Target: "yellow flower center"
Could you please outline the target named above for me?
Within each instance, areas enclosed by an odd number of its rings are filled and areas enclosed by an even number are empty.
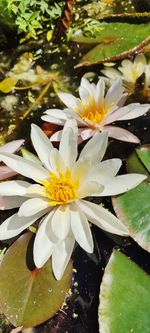
[[[101,122],[105,116],[108,111],[109,111],[110,107],[107,107],[106,109],[106,101],[104,101],[102,105],[97,105],[94,99],[94,97],[91,101],[91,98],[87,104],[80,100],[80,101],[82,105],[82,112],[79,108],[75,110],[77,111],[77,112],[83,120],[92,122],[92,123],[96,125],[97,124],[101,123]]]
[[[50,178],[51,179],[42,181],[40,182],[44,185],[46,192],[46,197],[50,199],[50,205],[53,206],[57,205],[58,204],[65,204],[71,201],[73,201],[77,199],[77,192],[79,185],[79,181],[77,180],[73,181],[71,174],[69,170],[67,170],[64,175],[60,174],[58,176],[54,175],[56,174],[50,173]]]

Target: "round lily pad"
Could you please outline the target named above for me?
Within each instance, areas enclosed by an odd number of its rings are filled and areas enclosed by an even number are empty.
[[[18,239],[13,244],[6,253],[0,265],[0,306],[2,311],[14,326],[23,326],[24,328],[33,327],[42,323],[55,314],[62,305],[69,290],[71,284],[72,272],[72,262],[69,263],[61,280],[57,281],[54,276],[52,270],[51,262],[49,259],[42,269],[37,269],[32,266],[28,259],[31,259],[32,243],[32,233],[26,233]]]
[[[112,255],[106,267],[101,286],[100,295],[99,317],[99,321],[100,333],[150,333],[150,277],[141,269],[127,257],[121,253],[115,250]]]
[[[127,227],[129,231],[131,237],[142,247],[146,250],[150,252],[150,182],[149,184],[150,178],[149,170],[150,168],[150,145],[146,145],[136,149],[135,152],[131,155],[127,161],[127,168],[128,172],[142,173],[147,175],[147,180],[135,188],[123,194],[113,198],[112,201],[114,209],[118,217]]]

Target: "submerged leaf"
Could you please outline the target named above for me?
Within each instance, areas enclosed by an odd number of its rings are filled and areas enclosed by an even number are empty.
[[[114,251],[110,259],[106,268],[101,286],[100,298],[99,317],[100,333],[150,333],[150,279],[148,275],[135,264],[124,255],[118,251]]]
[[[49,260],[42,269],[38,269],[30,270],[27,263],[29,257],[31,261],[32,245],[31,233],[27,233],[20,237],[7,251],[0,265],[0,306],[3,312],[14,326],[33,327],[45,321],[54,315],[62,305],[71,284],[72,270],[72,265],[70,261],[61,280],[57,281],[54,277],[52,272],[51,261]]]
[[[92,44],[98,44],[86,54],[82,58],[78,66],[76,67],[84,66],[88,66],[99,63],[103,63],[109,61],[126,57],[130,54],[135,53],[135,51],[143,48],[150,40],[150,23],[145,23],[135,24],[119,22],[105,23],[107,22],[99,23],[99,29],[97,23],[99,22],[95,20],[96,24],[96,34],[91,32],[91,36],[77,35],[76,33],[73,39],[76,43]],[[93,25],[93,29],[95,29],[94,24]]]

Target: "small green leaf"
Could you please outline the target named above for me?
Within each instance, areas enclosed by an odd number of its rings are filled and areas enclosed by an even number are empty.
[[[100,295],[99,318],[100,333],[150,333],[150,277],[141,269],[134,263],[124,255],[118,251],[114,251],[111,257],[105,270],[101,287]]]
[[[139,158],[144,165],[150,173],[150,145],[146,145],[148,146],[142,146],[141,148],[137,148],[136,151]]]
[[[31,237],[32,233],[26,233],[13,243],[6,253],[0,265],[0,308],[9,320],[14,326],[22,326],[26,328],[35,326],[45,321],[54,315],[62,305],[71,285],[72,271],[72,262],[69,263],[61,280],[59,282],[55,279],[53,274],[50,260],[46,263],[42,269],[37,269],[31,270],[27,265],[26,259],[32,257]]]

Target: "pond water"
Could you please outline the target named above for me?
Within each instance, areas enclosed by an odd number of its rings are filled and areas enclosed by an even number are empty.
[[[49,108],[62,108],[62,104],[57,96],[57,91],[69,91],[77,96],[81,77],[86,73],[93,78],[95,82],[102,73],[103,64],[98,64],[94,66],[75,68],[85,54],[91,50],[92,48],[90,43],[80,43],[68,38],[68,40],[62,40],[57,33],[54,41],[48,41],[45,34],[40,34],[37,40],[32,39],[21,44],[15,34],[6,30],[2,35],[0,51],[0,82],[6,78],[15,78],[16,81],[9,81],[2,88],[0,95],[0,143],[3,144],[12,140],[17,139],[25,138],[25,142],[26,148],[33,151],[30,141],[30,124],[35,123],[41,126],[48,135],[54,132],[59,126],[48,125],[40,119],[44,111]],[[74,267],[75,269],[72,282],[72,294],[67,301],[67,307],[61,310],[51,319],[45,323],[33,329],[34,333],[99,333],[97,313],[99,301],[99,290],[104,270],[108,261],[113,248],[119,249],[134,261],[148,273],[150,273],[149,254],[143,249],[131,238],[123,238],[111,235],[102,231],[96,227],[92,227],[92,232],[94,239],[95,249],[93,254],[87,254],[77,245],[73,254]],[[84,26],[87,36],[92,25],[91,22],[85,24],[85,19],[98,19],[103,20],[103,16],[107,16],[106,22],[111,25],[114,19],[113,15],[128,13],[133,13],[130,22],[135,21],[134,12],[138,12],[142,13],[150,11],[150,6],[149,1],[82,1],[77,0],[75,6],[70,33],[70,35]],[[150,143],[150,115],[148,113],[140,118],[129,121],[120,122],[119,125],[127,129],[139,137],[142,145]],[[124,161],[122,170],[125,171],[125,161],[134,150],[137,145],[112,140],[108,148],[106,158],[118,157]],[[144,76],[141,76],[137,81],[135,90],[130,95],[128,102],[132,103],[135,102],[146,103],[150,102],[150,88],[145,91],[143,89]],[[8,216],[13,213],[9,211],[4,211],[1,215],[1,223]],[[102,200],[106,207],[112,210],[111,199]],[[0,333],[10,332],[11,326],[7,325],[1,328]],[[117,59],[115,69],[121,64],[122,59]],[[7,242],[1,243],[1,248],[11,243]],[[129,59],[134,60],[136,54],[132,54]],[[150,51],[146,52],[147,62],[149,58]],[[128,23],[128,18],[124,17],[123,20]],[[148,16],[144,22],[150,21]]]

